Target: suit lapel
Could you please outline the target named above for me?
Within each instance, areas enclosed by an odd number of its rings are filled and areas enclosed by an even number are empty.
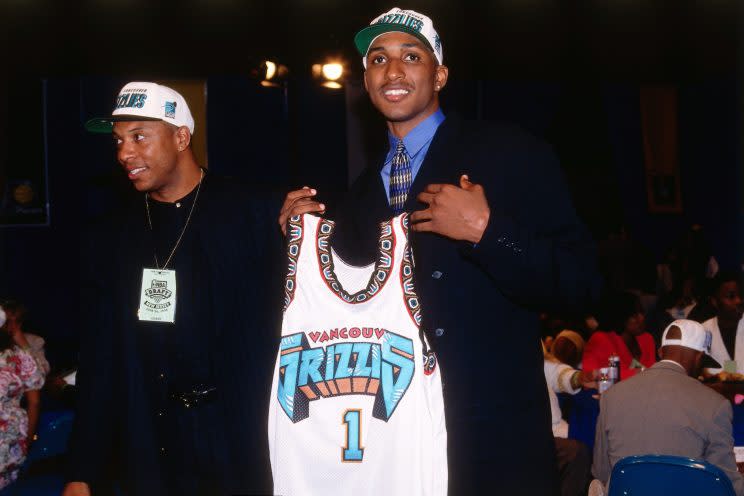
[[[412,213],[418,210],[426,209],[427,205],[420,202],[417,197],[429,184],[444,183],[456,184],[457,177],[452,177],[456,156],[456,146],[452,146],[456,141],[460,131],[460,121],[455,117],[447,117],[437,130],[421,166],[409,192],[404,208],[407,212]],[[419,233],[411,230],[409,237],[419,267],[431,266],[437,249],[437,244],[445,240],[430,233]]]
[[[418,194],[422,192],[428,184],[437,183],[452,183],[456,184],[457,178],[450,177],[456,150],[451,144],[458,134],[460,127],[459,118],[454,117],[447,117],[437,130],[421,166],[413,182],[404,207],[405,211],[412,212],[426,207],[417,200]]]
[[[712,334],[712,338],[711,351],[714,357],[720,362],[721,360],[726,361],[731,360],[731,358],[726,347],[723,342],[719,327],[718,328],[717,319],[710,321],[707,328]]]

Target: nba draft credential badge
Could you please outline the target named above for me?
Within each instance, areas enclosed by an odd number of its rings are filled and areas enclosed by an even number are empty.
[[[139,308],[138,315],[140,321],[149,321],[169,323],[174,323],[175,319],[176,297],[176,275],[174,270],[164,270],[145,268],[143,274]]]

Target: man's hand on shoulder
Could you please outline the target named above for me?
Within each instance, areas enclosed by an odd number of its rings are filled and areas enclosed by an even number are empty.
[[[470,181],[466,174],[460,177],[460,185],[442,184],[431,184],[416,198],[421,202],[427,204],[428,208],[411,213],[411,230],[422,232],[433,232],[455,240],[462,240],[474,243],[480,242],[490,217],[490,211],[483,187]]]
[[[87,483],[81,482],[70,482],[66,484],[62,494],[62,496],[91,496],[90,488]]]
[[[286,228],[288,220],[292,217],[306,213],[323,213],[325,210],[325,205],[316,201],[313,198],[317,193],[315,189],[306,186],[301,189],[289,192],[285,198],[284,202],[279,215],[278,222],[283,234],[286,236]]]

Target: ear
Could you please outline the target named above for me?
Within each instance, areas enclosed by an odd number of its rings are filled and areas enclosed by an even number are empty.
[[[369,93],[367,77],[367,72],[365,69],[363,78],[364,86],[365,90]]]
[[[448,68],[443,65],[438,65],[435,70],[435,91],[437,92],[441,91],[447,83],[448,77]]]
[[[175,137],[178,151],[182,151],[186,149],[190,144],[191,134],[187,126],[181,126],[176,130]]]
[[[697,353],[695,360],[695,370],[698,371],[702,370],[702,364],[704,352],[701,351]]]

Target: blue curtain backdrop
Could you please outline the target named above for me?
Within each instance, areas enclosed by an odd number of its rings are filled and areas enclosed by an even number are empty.
[[[626,224],[637,239],[658,257],[694,221],[706,226],[714,253],[723,267],[742,263],[742,231],[741,122],[735,80],[721,79],[677,86],[679,115],[679,158],[683,214],[651,214],[647,207],[641,139],[638,84],[465,81],[453,81],[443,93],[444,112],[459,112],[463,117],[513,121],[550,143],[560,158],[580,214],[598,237],[611,225]],[[46,85],[49,180],[51,219],[48,228],[4,228],[1,232],[0,296],[12,296],[30,304],[36,329],[50,341],[50,350],[62,350],[60,361],[73,361],[78,313],[77,277],[83,260],[78,259],[78,236],[85,225],[115,207],[124,195],[133,194],[115,159],[111,139],[85,132],[82,125],[89,117],[108,114],[115,93],[126,81],[115,77],[51,78]],[[343,92],[325,90],[308,81],[290,81],[288,88],[264,88],[246,77],[222,76],[208,78],[207,120],[209,165],[214,173],[248,179],[255,185],[256,211],[251,214],[259,232],[274,232],[276,214],[286,191],[309,183],[330,196],[341,194],[347,185],[346,103]],[[367,104],[351,110],[362,112],[374,142],[384,143],[385,126]]]

